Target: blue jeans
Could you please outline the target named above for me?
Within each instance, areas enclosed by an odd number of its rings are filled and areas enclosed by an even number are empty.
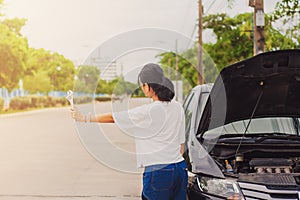
[[[187,175],[186,164],[184,160],[178,163],[162,165],[163,164],[149,166],[145,167],[145,170],[143,174],[143,186],[142,199],[145,200],[186,200]]]

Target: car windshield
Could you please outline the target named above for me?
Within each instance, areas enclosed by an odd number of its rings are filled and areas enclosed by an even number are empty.
[[[280,117],[276,118],[272,117],[273,118],[262,118],[252,119],[246,132],[245,133],[246,127],[247,127],[250,120],[244,120],[231,123],[208,131],[204,133],[204,137],[209,137],[217,135],[240,134],[278,134],[295,135],[299,135],[299,128],[300,118]]]

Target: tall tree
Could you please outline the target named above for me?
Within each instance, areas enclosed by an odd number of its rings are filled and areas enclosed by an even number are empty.
[[[73,88],[75,71],[74,68],[74,64],[69,60],[62,55],[41,49],[30,48],[28,52],[28,58],[26,62],[27,70],[24,77],[24,88],[32,93],[38,92],[43,93],[48,93],[52,90],[61,91],[66,91]]]
[[[25,25],[26,21],[25,19],[20,19],[16,18],[9,20],[3,18],[4,14],[0,12],[0,72],[0,87],[6,88],[10,91],[18,86],[19,80],[22,76],[26,70],[25,66],[26,54],[28,46],[27,39],[23,37],[20,33],[21,28]],[[0,0],[0,11],[3,5],[3,0]]]
[[[22,27],[25,26],[27,20],[23,18],[15,18],[11,19],[5,19],[1,22],[5,25],[13,32],[18,36],[22,36],[21,31]]]
[[[53,53],[51,56],[51,61],[49,64],[48,74],[50,78],[54,90],[61,91],[67,91],[73,87],[75,71],[75,68],[73,62],[62,55],[57,53]]]
[[[204,29],[211,29],[216,37],[216,43],[210,43],[204,44],[204,47],[212,58],[216,64],[219,70],[228,64],[236,62],[240,60],[248,58],[253,55],[253,35],[248,33],[251,31],[251,27],[250,23],[252,18],[252,14],[247,13],[238,15],[236,17],[232,18],[225,14],[221,14],[209,15],[203,18],[203,25]]]
[[[6,88],[10,91],[17,87],[20,79],[23,75],[26,69],[25,63],[27,50],[28,48],[28,43],[26,38],[20,36],[18,32],[13,32],[18,29],[13,30],[1,21],[0,22],[0,87]]]
[[[10,91],[18,87],[19,80],[23,78],[24,89],[28,90],[33,93],[38,92],[48,93],[51,90],[57,90],[66,91],[73,87],[74,73],[75,75],[74,65],[72,61],[57,53],[52,53],[43,49],[39,49],[29,48],[27,39],[21,33],[21,29],[26,23],[26,19],[12,18],[14,19],[5,19],[3,14],[0,12],[0,84],[0,88],[6,88]],[[0,0],[0,10],[3,3],[3,0]]]
[[[240,14],[232,18],[225,14],[221,14],[209,15],[203,18],[203,26],[205,30],[210,29],[215,35],[216,41],[214,42],[204,43],[203,47],[207,53],[203,55],[204,70],[205,82],[214,82],[214,79],[219,70],[226,66],[247,58],[253,56],[253,36],[252,25],[253,13],[243,13],[245,14]],[[273,27],[269,16],[267,14],[266,19],[265,34],[267,51],[285,49],[297,48],[298,46],[297,42],[284,34],[280,31]],[[180,74],[187,78],[192,86],[196,85],[197,75],[195,66],[197,62],[197,48],[195,47],[181,54],[178,58],[178,69]],[[160,55],[162,65],[172,67],[173,71],[175,68],[175,54],[172,52],[167,52]]]
[[[48,94],[53,88],[50,78],[48,74],[49,64],[51,60],[51,56],[50,52],[43,49],[39,49],[29,48],[27,56],[26,64],[27,68],[26,72],[23,78],[24,85],[24,89],[30,92],[31,93],[44,93]]]
[[[158,55],[160,58],[160,63],[161,63],[166,75],[172,80],[178,79],[183,81],[184,85],[183,84],[184,93],[186,93],[193,87],[197,84],[197,57],[198,49],[196,43],[193,48],[187,50],[176,57],[176,54],[173,52],[166,52]],[[215,64],[207,52],[203,51],[204,55],[203,56],[203,62],[205,78],[205,82],[214,82],[215,79],[218,73]],[[176,58],[178,63],[177,62],[178,74],[176,78]]]
[[[212,29],[215,34],[217,39],[216,43],[212,43],[204,44],[204,47],[213,59],[217,65],[219,70],[228,65],[247,58],[253,56],[253,36],[252,25],[253,13],[243,13],[245,14],[240,14],[233,18],[230,18],[228,15],[224,14],[209,15],[203,19],[205,29]],[[297,41],[273,27],[273,24],[271,23],[270,16],[266,15],[265,37],[266,47],[266,51],[285,49],[291,49],[299,47]]]

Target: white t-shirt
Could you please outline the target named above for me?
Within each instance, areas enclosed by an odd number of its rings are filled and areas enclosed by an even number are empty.
[[[180,152],[180,145],[184,143],[185,139],[185,118],[182,106],[178,102],[174,100],[170,102],[165,102],[157,101],[125,111],[117,112],[113,113],[113,117],[116,124],[121,130],[135,137],[136,146],[137,164],[138,167],[143,167],[156,164],[167,164],[181,162],[183,158]]]

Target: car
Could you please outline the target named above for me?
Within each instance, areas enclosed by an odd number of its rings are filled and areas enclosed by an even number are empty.
[[[295,199],[300,200],[300,50],[280,50],[259,54],[226,67],[222,70],[214,83],[199,85],[192,89],[183,103],[186,119],[186,136],[184,157],[186,161],[188,170],[188,177],[187,198],[191,200],[212,199],[244,199],[248,200],[259,199]]]

